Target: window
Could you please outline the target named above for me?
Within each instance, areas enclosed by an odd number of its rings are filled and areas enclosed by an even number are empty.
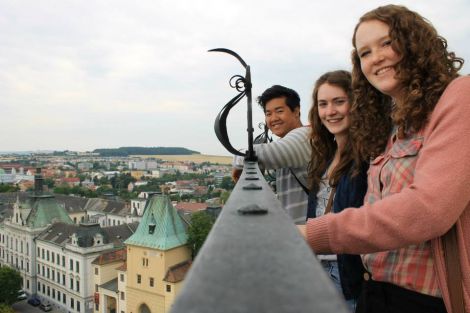
[[[41,258],[44,259],[45,258],[44,255],[45,257],[44,250],[45,249],[41,249]]]
[[[38,289],[39,292],[41,289],[41,283],[39,282],[37,283]]]
[[[60,303],[61,297],[61,292],[59,291],[57,291],[57,299]]]
[[[29,280],[25,281],[27,282],[26,286],[27,285],[26,287],[29,291],[30,287],[30,281]]]
[[[76,291],[79,292],[80,290],[80,283],[77,279],[76,284]]]
[[[66,303],[66,294],[64,293],[63,296],[62,301],[65,305]]]
[[[80,303],[77,299],[77,304],[76,302],[77,306],[77,311],[80,312]]]
[[[95,267],[95,275],[98,275],[99,271],[98,267]]]
[[[62,285],[65,286],[65,280],[66,282],[65,275],[65,274],[62,274]]]
[[[50,270],[51,269],[47,268],[47,278],[51,277],[50,276]]]
[[[74,308],[74,300],[72,297],[70,300],[70,305],[73,310]]]
[[[167,292],[171,292],[171,285],[166,285],[166,290]]]
[[[120,298],[121,300],[125,300],[125,296],[124,292],[121,291],[120,294]]]
[[[149,278],[149,283],[150,287],[154,287],[154,278],[152,277]]]
[[[62,256],[62,267],[65,267],[65,256]]]
[[[70,259],[70,265],[69,269],[72,271],[73,271],[73,261],[74,260]]]
[[[137,274],[137,283],[140,284],[141,282],[141,275],[139,274]]]
[[[56,299],[55,298],[55,289],[52,289],[52,298]]]
[[[75,263],[76,267],[76,272],[79,273],[79,261],[76,261],[76,265]]]
[[[50,296],[50,286],[47,286],[47,296]]]
[[[98,292],[99,290],[98,284],[95,284],[95,292]]]
[[[45,294],[45,286],[43,283],[42,288],[42,293]]]
[[[74,290],[73,289],[74,285],[73,282],[73,278],[70,278],[70,289]]]
[[[53,251],[51,254],[51,262],[54,263],[55,261],[55,254]]]
[[[47,261],[51,260],[50,259],[50,254],[48,249],[46,252]]]
[[[56,270],[52,269],[52,280],[55,280],[55,271]]]
[[[142,258],[142,263],[143,267],[148,267],[148,258]]]
[[[124,274],[120,274],[120,281],[123,282],[124,282]]]

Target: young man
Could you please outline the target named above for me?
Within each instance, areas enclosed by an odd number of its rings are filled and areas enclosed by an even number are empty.
[[[307,173],[307,168],[311,155],[311,148],[308,139],[310,128],[302,125],[300,118],[300,97],[294,90],[278,85],[274,85],[266,90],[257,100],[264,112],[266,125],[279,139],[270,143],[253,145],[261,168],[268,169],[276,169],[276,189],[278,197],[283,207],[296,223],[305,223],[308,198]],[[234,163],[233,179],[237,180],[243,166],[237,159]]]

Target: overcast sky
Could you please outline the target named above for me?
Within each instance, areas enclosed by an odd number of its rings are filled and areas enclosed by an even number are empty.
[[[181,146],[207,154],[230,155],[218,141],[213,130],[214,119],[221,108],[237,92],[229,87],[228,80],[232,75],[245,73],[240,64],[231,56],[218,53],[207,53],[207,49],[223,47],[235,50],[251,65],[254,97],[273,84],[281,84],[297,90],[301,96],[303,121],[306,122],[313,82],[323,72],[336,69],[350,69],[351,35],[358,18],[365,12],[388,2],[348,0],[331,1],[298,0],[280,1],[210,0],[68,1],[42,1],[0,0],[0,151],[45,149],[89,151],[94,149],[127,146]],[[418,12],[432,22],[440,34],[448,40],[450,49],[467,61],[461,73],[470,74],[470,1],[466,0],[396,1]],[[229,117],[229,133],[236,148],[246,147],[246,100],[242,101]],[[258,106],[254,105],[254,123],[262,122],[263,117]]]

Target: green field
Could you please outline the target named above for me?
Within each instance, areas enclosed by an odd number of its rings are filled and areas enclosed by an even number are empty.
[[[196,163],[208,162],[213,163],[225,164],[229,165],[232,164],[232,157],[230,156],[202,155],[204,154],[194,154],[192,155],[138,155],[138,157],[145,158],[156,158],[168,161],[190,161]]]

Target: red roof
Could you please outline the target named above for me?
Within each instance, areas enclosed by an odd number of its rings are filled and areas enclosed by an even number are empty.
[[[80,182],[80,179],[77,177],[66,177],[62,179],[62,182],[71,183]]]
[[[92,261],[92,264],[102,265],[114,262],[121,261],[126,261],[127,251],[125,248],[123,249],[107,252],[99,256]]]
[[[176,210],[190,211],[192,212],[204,210],[208,207],[207,203],[202,203],[184,202],[178,202],[175,206]]]
[[[188,272],[192,262],[191,260],[188,260],[181,263],[175,265],[169,268],[165,276],[164,281],[172,283],[176,283],[183,280],[184,279],[187,272]]]

